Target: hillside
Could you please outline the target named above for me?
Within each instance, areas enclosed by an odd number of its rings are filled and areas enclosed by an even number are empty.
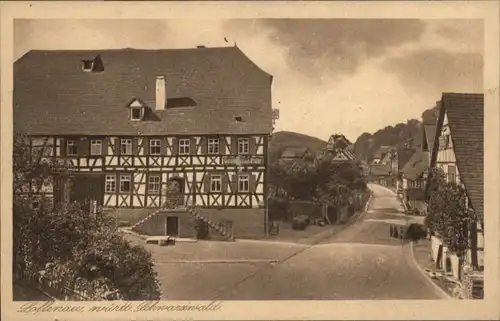
[[[271,139],[269,143],[269,152],[271,158],[275,157],[281,153],[285,149],[291,147],[293,148],[298,147],[308,147],[313,151],[317,151],[326,147],[326,142],[318,138],[298,133],[285,131],[281,131],[273,134]]]
[[[436,123],[437,119],[437,107],[433,107],[423,112],[421,117],[422,120],[411,119],[404,123],[399,123],[393,126],[388,126],[372,134],[366,132],[359,136],[354,145],[354,151],[356,155],[360,160],[371,161],[375,152],[382,146],[395,146],[401,148],[406,145],[415,148],[419,147],[421,143],[422,131],[421,127],[422,123]]]

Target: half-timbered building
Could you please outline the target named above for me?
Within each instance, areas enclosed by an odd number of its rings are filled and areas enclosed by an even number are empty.
[[[16,62],[14,68],[14,131],[30,135],[32,148],[42,148],[46,159],[66,159],[75,176],[71,196],[78,201],[90,198],[105,208],[141,209],[146,208],[157,209],[172,201],[207,209],[253,210],[263,214],[266,200],[266,175],[268,138],[272,131],[271,83],[273,78],[250,60],[238,47],[210,48],[199,48],[156,50],[140,50],[30,51]],[[48,186],[42,192],[57,199],[57,188]]]
[[[333,156],[333,160],[342,162],[349,161],[355,161],[356,159],[354,153],[354,149],[353,145],[344,135],[340,134],[334,134],[330,136],[330,137],[326,145],[326,152]]]
[[[467,292],[465,296],[471,296],[476,283],[482,290],[484,262],[484,211],[483,191],[484,149],[483,145],[484,115],[484,107],[483,94],[449,93],[444,93],[439,104],[440,111],[432,150],[430,167],[441,168],[445,174],[445,178],[448,183],[454,183],[461,187],[465,194],[465,207],[477,217],[477,223],[473,223],[468,226],[469,238],[469,248],[466,255],[465,262],[461,262],[455,253],[451,252],[446,246],[440,235],[433,233],[431,240],[431,250],[432,256],[438,266],[444,269],[446,273],[450,273],[464,285],[463,289]]]

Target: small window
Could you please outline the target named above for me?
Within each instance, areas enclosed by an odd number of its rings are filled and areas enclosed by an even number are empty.
[[[190,140],[188,139],[180,139],[179,142],[179,154],[182,155],[189,155],[190,153]]]
[[[106,175],[105,184],[105,191],[109,193],[114,193],[116,190],[116,176],[114,175]]]
[[[142,108],[131,108],[131,120],[141,120],[142,118]]]
[[[249,192],[249,176],[247,175],[240,175],[238,178],[238,191],[241,192]]]
[[[238,154],[248,154],[249,152],[249,139],[247,138],[239,138],[238,141]]]
[[[148,186],[148,191],[151,193],[159,193],[160,191],[160,184],[161,180],[160,176],[156,175],[151,175],[150,177],[149,175]]]
[[[102,153],[102,140],[91,140],[90,153],[92,155],[101,155]]]
[[[78,155],[78,145],[76,140],[68,140],[67,143],[67,155],[70,156],[74,156]]]
[[[126,193],[130,192],[131,188],[131,175],[121,175],[120,178],[120,192],[122,193]]]
[[[152,139],[154,140],[150,140],[150,155],[160,155],[161,151],[161,140],[157,139]]]
[[[92,71],[93,67],[93,60],[83,60],[82,63],[82,70],[87,71]]]
[[[222,180],[221,175],[213,175],[211,176],[210,185],[210,191],[213,192],[218,193],[216,192],[221,192],[222,188]]]
[[[120,148],[121,155],[131,155],[132,153],[132,139],[121,139]]]
[[[209,138],[208,141],[208,154],[219,154],[219,139],[217,138]]]

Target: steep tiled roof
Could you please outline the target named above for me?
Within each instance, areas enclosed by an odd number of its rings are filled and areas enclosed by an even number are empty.
[[[281,154],[281,158],[299,158],[303,157],[306,153],[310,151],[311,150],[307,147],[290,147],[283,150],[283,152]]]
[[[398,170],[401,171],[402,171],[405,166],[413,155],[414,153],[414,149],[406,148],[399,148],[397,152],[398,162]]]
[[[14,130],[32,134],[154,135],[167,134],[231,134],[270,133],[272,128],[271,109],[271,76],[260,69],[236,47],[204,48],[149,50],[123,49],[118,50],[50,51],[30,51],[16,62],[14,68]],[[157,75],[164,75],[166,79],[168,100],[164,111],[155,111],[155,84]],[[127,106],[136,97],[148,107],[148,120],[137,122],[130,121]],[[99,55],[104,65],[104,72],[83,72],[80,61],[93,59]]]
[[[390,165],[391,164],[374,164],[370,165],[370,174],[376,176],[384,176],[391,175],[392,173],[392,169]]]
[[[418,178],[425,170],[429,168],[430,162],[430,156],[428,152],[424,152],[418,149],[404,167],[402,171],[404,177],[410,180],[414,180]]]
[[[433,150],[434,138],[435,138],[436,130],[436,125],[430,124],[424,124],[423,127],[424,133],[427,143],[429,152]]]
[[[459,174],[476,213],[481,217],[483,216],[483,200],[484,194],[483,190],[484,150],[483,144],[484,140],[484,101],[483,94],[466,94],[444,93],[442,97],[442,107],[447,116],[457,165]],[[440,127],[442,123],[441,114],[440,119]]]

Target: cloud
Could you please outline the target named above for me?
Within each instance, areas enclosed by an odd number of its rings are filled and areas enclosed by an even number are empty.
[[[401,57],[387,59],[382,65],[385,70],[398,76],[403,85],[415,92],[428,95],[433,95],[437,97],[443,92],[482,92],[483,88],[483,56],[479,53],[454,53],[436,49],[423,49]]]
[[[242,28],[246,25],[258,32],[264,28],[268,29],[268,36],[273,43],[286,49],[286,63],[293,69],[315,80],[327,78],[335,78],[354,73],[365,60],[383,55],[388,48],[400,46],[406,42],[417,40],[425,29],[425,24],[419,20],[346,19],[264,19],[256,21],[235,21],[230,23],[231,27],[235,26]]]
[[[154,20],[111,20],[107,19],[97,20],[83,19],[79,20],[73,19],[70,20],[38,19],[36,20],[16,20],[14,28],[15,56],[17,58],[32,49],[99,49],[132,47],[145,49],[158,47],[159,39],[165,39],[169,31],[168,24],[166,21]]]

